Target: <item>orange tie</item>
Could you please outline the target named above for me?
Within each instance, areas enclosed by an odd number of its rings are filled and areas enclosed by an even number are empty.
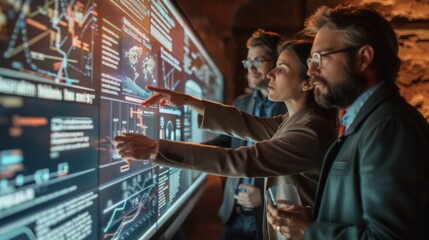
[[[340,119],[344,116],[345,112],[345,110],[343,109],[339,109],[338,114],[338,119],[339,123],[338,130],[338,138],[340,138],[344,135],[345,127],[342,123],[341,125]]]

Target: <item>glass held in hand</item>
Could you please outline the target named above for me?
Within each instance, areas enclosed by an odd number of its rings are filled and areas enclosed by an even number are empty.
[[[298,205],[302,205],[301,200],[296,187],[292,184],[279,184],[281,185],[277,185],[269,187],[266,191],[266,201],[268,204],[272,204],[273,206],[278,207],[280,203],[277,202],[278,198],[280,200],[286,200],[291,203],[289,204]]]

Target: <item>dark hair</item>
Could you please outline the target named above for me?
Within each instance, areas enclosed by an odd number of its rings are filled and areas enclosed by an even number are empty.
[[[310,55],[312,46],[312,42],[308,40],[304,40],[303,39],[299,40],[294,40],[286,41],[279,45],[277,51],[279,55],[282,51],[287,50],[291,51],[296,57],[299,63],[300,67],[299,76],[302,80],[306,80],[307,81],[309,77],[308,78],[307,72],[308,70],[307,59]]]
[[[274,32],[268,32],[262,29],[258,29],[258,30],[254,32],[250,38],[248,39],[246,44],[247,48],[249,48],[257,46],[264,46],[265,48],[269,53],[271,57],[274,61],[277,60],[278,55],[276,50],[278,45],[285,40],[284,39],[281,35],[280,35]]]
[[[316,13],[306,20],[305,25],[305,33],[309,35],[315,35],[323,26],[341,31],[344,37],[344,44],[348,47],[359,47],[365,45],[369,45],[373,47],[374,51],[374,58],[373,65],[376,71],[377,77],[379,81],[394,81],[399,70],[401,62],[398,56],[398,42],[394,30],[387,20],[374,10],[367,8],[354,5],[340,6],[333,8],[322,7],[317,10]]]

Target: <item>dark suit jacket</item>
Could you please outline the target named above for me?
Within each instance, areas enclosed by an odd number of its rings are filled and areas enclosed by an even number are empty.
[[[347,130],[344,137],[332,145],[325,158],[318,187],[315,203],[314,216],[316,221],[310,224],[305,234],[305,239],[427,239],[429,223],[429,126],[423,117],[400,96],[393,84],[383,83],[367,101],[359,112],[352,124]]]
[[[240,178],[230,177],[226,180],[224,188],[223,201],[218,213],[221,220],[224,224],[228,221],[231,216],[233,212],[235,201],[234,196],[239,183]],[[232,137],[225,135],[219,135],[219,136],[205,143],[205,144],[224,147],[236,148],[247,145],[247,141],[239,138]],[[253,94],[248,94],[237,97],[233,104],[238,110],[253,114],[256,102]],[[258,235],[262,237],[262,228],[263,222],[264,206],[262,205],[259,207],[255,208],[255,216]],[[286,104],[282,103],[274,103],[273,110],[273,114],[276,115],[285,114],[287,111]],[[264,178],[255,178],[255,186],[260,189],[261,199],[264,199]]]

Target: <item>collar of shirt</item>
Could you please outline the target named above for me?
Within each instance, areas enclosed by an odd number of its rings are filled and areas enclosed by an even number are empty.
[[[346,111],[345,115],[340,119],[340,123],[345,126],[346,131],[347,130],[353,122],[357,115],[360,110],[364,104],[375,91],[381,86],[383,82],[382,82],[375,85],[366,91],[357,98],[353,103]]]

